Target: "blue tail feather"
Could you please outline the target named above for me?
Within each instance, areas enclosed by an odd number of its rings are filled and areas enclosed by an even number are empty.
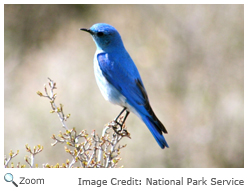
[[[147,126],[150,131],[161,148],[164,149],[165,147],[169,148],[169,146],[166,141],[163,135],[161,130],[159,130],[159,125],[156,123],[158,122],[153,120],[147,116],[142,116],[142,119]]]

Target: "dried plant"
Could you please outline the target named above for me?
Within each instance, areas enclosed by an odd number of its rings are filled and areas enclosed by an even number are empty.
[[[118,163],[121,159],[120,154],[120,150],[127,145],[119,145],[120,142],[123,137],[129,137],[130,139],[130,134],[127,130],[123,121],[123,116],[120,116],[116,122],[114,120],[105,125],[105,126],[100,137],[94,129],[90,136],[85,129],[78,133],[75,128],[70,129],[65,122],[70,118],[70,114],[65,115],[62,103],[58,107],[55,102],[57,95],[54,91],[56,89],[56,83],[48,77],[49,81],[49,92],[45,84],[44,87],[45,94],[39,91],[37,93],[39,96],[47,98],[50,100],[51,108],[52,108],[51,113],[57,113],[62,125],[65,130],[64,132],[60,131],[58,135],[53,134],[51,138],[55,141],[50,145],[55,146],[59,144],[59,143],[64,145],[65,151],[67,153],[71,156],[71,160],[67,159],[66,162],[61,165],[57,164],[55,165],[51,165],[48,163],[41,165],[45,168],[71,168],[75,167],[86,168],[90,167],[103,168],[112,168],[117,167]],[[35,155],[39,153],[44,149],[41,145],[34,146],[33,150],[26,144],[26,150],[30,155],[30,157],[26,156],[24,158],[29,167],[32,168],[34,167],[34,159]],[[5,155],[4,164],[5,168],[8,168],[8,165],[12,159],[17,155],[19,151],[15,153],[11,151],[9,154],[9,159]],[[15,166],[18,168],[20,167],[22,168],[26,166],[19,163]],[[13,168],[15,164],[11,163],[11,167]],[[119,125],[123,123],[123,126]],[[35,167],[38,167],[37,163]]]

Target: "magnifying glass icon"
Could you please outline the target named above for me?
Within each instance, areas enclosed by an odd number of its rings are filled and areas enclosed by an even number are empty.
[[[10,173],[6,173],[4,176],[5,181],[8,182],[12,182],[17,188],[18,186],[13,180],[13,175]]]

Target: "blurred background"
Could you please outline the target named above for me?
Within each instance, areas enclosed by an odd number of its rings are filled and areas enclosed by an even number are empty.
[[[59,145],[51,147],[52,140],[51,135],[64,131],[56,114],[48,113],[51,109],[49,100],[38,96],[37,91],[43,92],[43,87],[49,77],[57,83],[57,104],[63,103],[65,114],[72,114],[67,124],[71,128],[75,127],[78,131],[85,129],[90,133],[94,128],[100,134],[105,124],[115,118],[122,108],[111,104],[105,101],[96,85],[93,69],[93,58],[95,51],[95,45],[90,35],[79,30],[79,28],[90,28],[94,23],[104,22],[112,25],[120,32],[126,48],[139,70],[155,113],[165,126],[169,133],[165,137],[171,148],[162,151],[145,125],[133,113],[129,116],[126,124],[131,134],[132,139],[123,139],[121,144],[127,144],[126,148],[121,151],[122,160],[119,164],[125,167],[162,167],[189,168],[198,167],[211,168],[244,167],[244,5],[4,5],[4,139],[4,151],[7,156],[10,150],[20,150],[19,155],[12,161],[24,163],[23,157],[27,154],[24,146],[27,142],[32,147],[38,144],[44,145],[44,150],[36,156],[35,161],[40,167],[47,162],[52,165],[65,162],[70,156],[64,152],[64,147]]]

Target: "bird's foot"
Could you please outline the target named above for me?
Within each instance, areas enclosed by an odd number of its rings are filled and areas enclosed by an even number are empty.
[[[112,128],[115,132],[116,134],[122,136],[122,137],[126,136],[130,138],[131,138],[130,135],[130,134],[127,130],[125,126],[125,123],[123,121],[123,116],[121,116],[116,120],[112,121]]]

